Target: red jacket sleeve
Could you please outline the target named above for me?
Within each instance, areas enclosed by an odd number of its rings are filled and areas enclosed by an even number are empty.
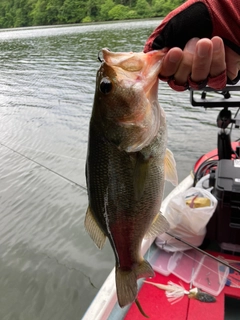
[[[204,38],[211,38],[214,36],[218,36],[222,38],[225,44],[239,54],[240,54],[240,0],[189,0],[179,7],[170,13],[154,31],[150,36],[145,45],[144,52],[162,49],[165,47],[169,48],[174,47],[179,47],[183,49],[186,43],[193,37]]]

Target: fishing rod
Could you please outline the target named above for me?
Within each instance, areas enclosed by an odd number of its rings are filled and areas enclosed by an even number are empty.
[[[64,176],[50,168],[49,168],[35,160],[30,158],[18,151],[8,146],[1,142],[0,141],[0,145],[19,155],[24,158],[40,166],[56,175],[69,182],[85,190],[87,190],[88,189],[84,186],[80,184],[79,184],[72,180]]]
[[[165,232],[166,234],[175,239],[178,241],[179,241],[200,252],[201,253],[208,256],[209,257],[226,266],[227,267],[228,267],[239,273],[240,273],[240,270],[237,268],[233,266],[228,264],[228,263],[223,260],[218,258],[203,250],[193,245],[179,237],[172,234],[168,232]]]

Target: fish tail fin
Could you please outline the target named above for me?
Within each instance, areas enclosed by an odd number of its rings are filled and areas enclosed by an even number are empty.
[[[135,301],[135,300],[137,296],[137,277],[134,271],[132,270],[126,270],[119,268],[121,267],[116,267],[116,285],[118,301],[119,305],[121,308]]]
[[[151,266],[146,260],[142,260],[140,263],[136,264],[136,266],[132,269],[124,269],[120,267],[116,267],[116,284],[118,300],[120,307],[123,307],[135,301],[136,301],[138,288],[137,285],[137,279],[142,278],[152,277],[154,276],[154,272]],[[138,302],[137,305],[139,304]]]

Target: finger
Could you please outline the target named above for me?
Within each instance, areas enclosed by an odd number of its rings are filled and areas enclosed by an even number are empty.
[[[183,57],[177,71],[176,72],[174,76],[175,82],[180,85],[184,85],[187,81],[189,74],[191,74],[192,66],[193,59],[196,48],[196,45],[199,39],[197,38],[191,38],[193,39],[189,40],[185,47],[183,51]]]
[[[199,40],[196,45],[196,51],[194,55],[193,60],[191,76],[192,81],[196,82],[200,82],[205,80],[208,77],[210,70],[211,63],[212,59],[213,45],[210,39],[205,38]]]
[[[227,74],[230,80],[232,80],[236,78],[238,74],[240,67],[240,55],[239,55],[231,49],[230,48],[226,46],[225,48],[226,58]]]
[[[183,53],[181,49],[176,47],[171,49],[170,49],[165,56],[162,64],[161,71],[161,76],[165,77],[169,77],[173,75],[177,70],[182,59],[183,55]]]
[[[210,69],[210,75],[211,77],[215,77],[222,73],[226,68],[225,55],[225,50],[223,40],[219,37],[216,36],[211,39],[213,46],[213,50],[212,61]]]

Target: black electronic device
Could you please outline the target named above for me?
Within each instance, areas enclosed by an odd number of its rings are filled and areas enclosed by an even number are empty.
[[[202,92],[195,90],[190,90],[190,100],[193,106],[201,106],[205,108],[221,108],[216,121],[217,127],[220,129],[217,138],[217,155],[214,160],[208,159],[204,161],[195,173],[195,184],[206,172],[206,168],[208,168],[209,178],[209,187],[212,187],[212,193],[218,201],[217,207],[207,226],[207,233],[206,237],[219,243],[235,244],[240,245],[240,157],[239,155],[240,143],[235,142],[233,147],[231,140],[231,130],[227,129],[230,124],[236,128],[240,128],[240,119],[238,112],[240,109],[240,86],[227,86],[223,91],[217,91],[208,87],[204,88]],[[239,108],[233,117],[229,107],[237,107]],[[232,92],[234,92],[235,97],[232,97]]]

